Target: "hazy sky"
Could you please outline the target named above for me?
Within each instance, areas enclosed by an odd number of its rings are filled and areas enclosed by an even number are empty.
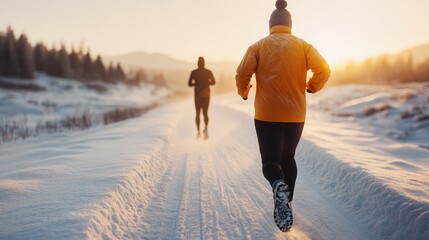
[[[271,13],[274,9],[275,0],[116,0],[0,0],[0,29],[5,30],[7,25],[11,25],[17,33],[25,32],[33,43],[42,40],[50,45],[54,43],[58,46],[60,42],[77,46],[82,42],[92,49],[93,54],[114,55],[138,50],[164,53],[176,58],[195,62],[199,55],[205,56],[208,61],[227,60],[240,60],[248,46],[268,34],[268,21]],[[293,18],[293,33],[315,46],[332,65],[349,58],[357,59],[386,52],[396,52],[420,44],[429,43],[429,0],[367,0],[288,0],[288,8]]]

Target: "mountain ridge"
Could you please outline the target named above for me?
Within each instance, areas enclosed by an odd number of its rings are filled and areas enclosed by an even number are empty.
[[[413,60],[414,64],[419,64],[429,59],[429,43],[425,44],[423,44],[417,45],[413,47],[403,50],[395,54],[393,54],[393,56],[400,57],[407,57],[411,55],[411,56]]]
[[[164,53],[156,52],[152,53],[140,50],[113,56],[104,56],[103,58],[106,63],[111,62],[118,62],[126,68],[139,68],[141,67],[148,70],[191,70],[197,67],[197,58],[194,62],[178,59]],[[394,53],[379,54],[378,56],[386,55],[392,58],[398,58],[396,57],[406,58],[411,55],[413,60],[414,64],[419,64],[429,59],[429,43],[417,45]],[[217,70],[225,70],[235,72],[235,68],[238,66],[239,62],[229,60],[219,61],[206,61],[207,68]]]
[[[175,58],[163,53],[155,52],[156,53],[151,53],[144,51],[135,51],[113,56],[104,56],[103,59],[107,62],[118,62],[122,65],[127,68],[137,68],[142,67],[146,69],[159,70],[189,70],[197,67],[197,58],[194,63],[188,61]],[[228,69],[232,67],[232,64],[235,68],[238,64],[238,62],[226,60],[224,61],[206,61],[206,66],[209,68],[216,68],[214,69],[226,68]]]

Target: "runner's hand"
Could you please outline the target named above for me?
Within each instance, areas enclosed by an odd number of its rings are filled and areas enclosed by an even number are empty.
[[[250,91],[250,88],[253,86],[249,84],[247,87],[247,88],[244,93],[243,95],[245,96],[241,97],[244,99],[242,100],[247,100],[248,99],[248,95]]]

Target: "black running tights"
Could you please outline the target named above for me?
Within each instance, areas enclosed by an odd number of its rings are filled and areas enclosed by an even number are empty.
[[[291,191],[290,201],[292,200],[297,174],[297,168],[295,158],[295,151],[299,142],[304,127],[304,123],[267,122],[263,121],[255,120],[255,125],[262,162],[262,169],[264,177],[268,180],[271,185],[271,187],[276,180],[283,180],[289,187]]]

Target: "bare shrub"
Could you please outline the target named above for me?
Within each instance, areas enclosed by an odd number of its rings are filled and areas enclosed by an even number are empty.
[[[34,136],[38,135],[40,133],[45,132],[49,132],[51,133],[59,131],[60,127],[57,123],[51,121],[47,121],[45,122],[41,122],[37,123],[36,128],[35,126],[35,131]]]
[[[35,92],[42,91],[46,91],[46,88],[33,83],[18,83],[6,82],[0,81],[0,88],[11,90],[24,91],[31,91]]]
[[[87,111],[80,116],[68,116],[61,120],[61,126],[64,128],[72,130],[84,130],[89,128],[93,125],[91,116]]]
[[[88,89],[96,91],[98,93],[102,94],[107,93],[109,89],[105,86],[101,84],[95,83],[86,83],[85,85]]]
[[[108,124],[117,122],[125,120],[131,118],[139,117],[140,116],[156,106],[157,105],[150,105],[152,106],[140,107],[139,107],[117,108],[113,110],[107,112],[103,114],[103,118],[104,124]]]
[[[418,117],[417,120],[417,121],[421,122],[429,120],[429,115],[428,114],[424,114],[424,115]]]
[[[1,139],[0,143],[4,142],[8,142],[15,141],[20,139],[24,139],[30,136],[30,132],[25,122],[23,123],[18,123],[16,120],[0,125],[0,133]]]
[[[386,104],[380,104],[378,105],[372,106],[365,108],[363,112],[363,116],[370,116],[380,112],[386,111],[392,109],[392,107],[390,105]]]
[[[428,115],[425,110],[425,107],[423,106],[415,105],[417,106],[413,106],[413,108],[402,113],[401,115],[401,119],[405,119],[414,118],[418,121],[424,121],[428,119]]]
[[[7,142],[11,142],[37,136],[42,133],[52,133],[66,131],[74,131],[85,130],[97,125],[103,124],[107,125],[132,118],[138,117],[150,110],[158,106],[157,104],[143,107],[123,107],[108,111],[100,115],[91,113],[86,111],[80,115],[66,116],[62,119],[57,121],[39,121],[34,128],[27,128],[25,116],[21,122],[14,119],[4,119],[0,124],[0,144]]]

